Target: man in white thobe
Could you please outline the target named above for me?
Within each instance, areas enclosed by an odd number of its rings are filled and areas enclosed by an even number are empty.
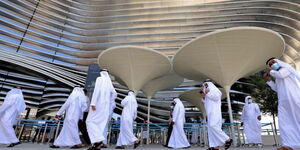
[[[186,135],[184,131],[185,115],[185,109],[183,104],[179,98],[175,98],[173,102],[175,105],[174,109],[172,113],[172,120],[173,128],[170,139],[169,140],[168,147],[175,148],[186,148],[190,147],[190,145],[187,139]]]
[[[222,122],[221,101],[222,92],[211,82],[205,82],[203,85],[203,91],[200,92],[201,97],[203,97],[203,101],[205,105],[205,109],[207,116],[207,128],[208,134],[209,146],[211,150],[218,149],[225,144],[225,149],[227,149],[231,146],[232,142],[232,138],[231,140],[222,130]]]
[[[124,149],[126,145],[130,145],[134,144],[134,148],[137,148],[141,142],[139,139],[137,139],[133,133],[133,121],[136,119],[137,115],[137,107],[138,107],[136,99],[134,92],[130,91],[126,97],[122,100],[121,104],[123,107],[121,118],[120,127],[120,132],[116,146],[117,146],[116,149]]]
[[[273,90],[277,92],[278,98],[278,118],[280,134],[281,139],[283,148],[288,147],[295,149],[300,149],[300,116],[299,112],[300,108],[300,77],[299,73],[295,71],[293,67],[286,63],[274,58],[270,58],[267,62],[269,73],[270,74],[264,74],[264,77],[267,81],[267,83]],[[275,83],[269,75],[275,78]]]
[[[101,148],[105,148],[109,147],[107,145],[108,141],[107,137],[108,139],[108,131],[111,119],[114,112],[114,110],[116,106],[115,100],[110,101],[111,104],[110,105],[110,113],[109,118],[106,125],[104,132],[105,140],[103,142],[103,146],[102,144]]]
[[[260,124],[261,117],[261,113],[258,105],[252,102],[252,98],[251,96],[247,96],[246,98],[245,96],[245,104],[243,108],[241,119],[241,121],[244,127],[244,132],[246,135],[248,144],[262,144],[261,131],[261,122]]]
[[[80,119],[83,119],[83,113],[86,109],[87,107],[87,103],[85,95],[83,89],[78,87],[75,87],[70,95],[67,100],[59,110],[56,115],[57,119],[58,118],[63,115],[64,111],[66,116],[67,117],[65,117],[62,129],[59,135],[52,146],[49,147],[54,148],[58,148],[61,146],[73,146],[70,148],[81,148],[81,144],[82,144],[80,139],[78,127],[78,123]]]
[[[105,129],[107,123],[110,119],[109,116],[110,118],[111,101],[115,100],[117,96],[117,93],[114,88],[111,80],[107,70],[103,69],[100,73],[100,77],[96,78],[95,88],[92,96],[92,100],[91,100],[89,113],[86,121],[88,133],[91,141],[92,144],[93,142],[93,146],[88,149],[92,150],[96,150],[101,149],[101,145],[106,138]]]
[[[16,136],[13,126],[15,124],[17,116],[26,109],[26,104],[25,104],[23,95],[21,89],[16,88],[12,88],[7,94],[2,105],[0,107],[0,144],[11,144],[7,147],[12,147],[18,144],[20,144],[19,140]]]

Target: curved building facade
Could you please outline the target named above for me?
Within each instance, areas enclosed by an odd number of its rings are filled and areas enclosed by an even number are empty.
[[[300,0],[172,0],[103,0],[97,1],[85,0],[4,0],[0,2],[0,33],[0,101],[4,98],[8,90],[14,86],[22,86],[27,106],[38,109],[37,116],[41,116],[57,109],[61,106],[69,94],[73,86],[78,85],[84,86],[88,65],[96,63],[98,55],[104,50],[113,46],[126,45],[133,45],[149,47],[172,57],[181,46],[191,40],[203,34],[219,29],[241,26],[256,26],[271,29],[281,34],[286,42],[286,50],[281,59],[296,66],[299,60],[300,42]],[[182,91],[199,86],[198,82],[186,80],[181,86],[172,90],[160,92],[156,95],[157,99],[152,102],[153,106],[151,110],[152,121],[165,121],[168,117],[167,108],[172,97],[178,96]],[[139,116],[144,119],[147,115],[147,100],[141,97],[139,101]],[[126,93],[126,88],[114,82],[119,94],[118,103]],[[192,105],[186,104],[190,109],[188,116],[197,115]],[[232,96],[246,93],[232,90]],[[116,113],[122,109],[118,106]]]

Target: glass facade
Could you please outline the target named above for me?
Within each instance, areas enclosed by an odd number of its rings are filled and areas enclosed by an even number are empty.
[[[96,62],[99,53],[108,48],[121,45],[135,45],[149,47],[162,52],[170,57],[185,43],[203,34],[219,29],[241,26],[256,26],[271,29],[281,34],[286,42],[286,50],[281,59],[296,66],[299,60],[300,42],[300,2],[296,0],[287,0],[283,1],[273,0],[253,0],[249,1],[243,0],[211,0],[207,1],[199,0],[127,0],[121,1],[117,0],[101,1],[77,0],[73,1],[59,0],[2,0],[0,6],[0,101],[4,98],[8,90],[14,86],[22,86],[28,107],[38,108],[37,117],[58,109],[64,101],[74,85],[84,85],[88,65]],[[189,81],[177,88],[169,91],[160,92],[156,95],[157,101],[153,103],[151,113],[153,121],[165,121],[168,117],[168,109],[169,100],[183,92],[189,87],[197,87],[199,82]],[[141,94],[139,114],[142,118],[146,118],[147,103]],[[115,83],[119,96],[117,103],[125,96],[124,87]],[[241,97],[238,92],[233,91],[234,97]],[[192,110],[189,115],[194,116],[198,114]],[[119,105],[116,112],[120,112],[121,108]],[[166,103],[160,107],[159,103]],[[186,104],[188,108],[193,106]]]

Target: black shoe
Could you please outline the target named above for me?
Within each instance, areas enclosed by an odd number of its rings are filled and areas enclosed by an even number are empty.
[[[75,145],[70,148],[72,149],[79,149],[83,147],[81,146]]]
[[[134,143],[134,149],[135,149],[141,144],[141,140],[140,140],[136,143]]]
[[[100,146],[96,146],[94,145],[92,146],[87,149],[88,150],[101,150]]]
[[[17,143],[12,143],[8,146],[6,147],[13,147],[17,145],[21,144],[21,142],[15,142]]]
[[[125,149],[125,147],[123,146],[116,146],[115,150],[116,149]]]
[[[219,150],[214,148],[215,147],[211,147],[206,150]]]
[[[54,145],[52,145],[48,147],[52,148],[59,148],[61,147]]]
[[[233,140],[231,139],[228,141],[226,141],[225,146],[225,150],[229,149],[233,142]]]

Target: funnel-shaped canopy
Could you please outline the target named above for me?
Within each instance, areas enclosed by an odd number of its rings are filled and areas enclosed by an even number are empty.
[[[173,72],[171,72],[161,77],[156,78],[148,82],[142,89],[142,90],[146,95],[148,97],[152,97],[157,91],[170,89],[176,87],[182,83],[184,79]]]
[[[202,97],[201,99],[199,92],[203,89],[193,89],[195,90],[190,90],[183,93],[178,97],[182,100],[183,100],[187,101],[194,105],[198,108],[202,115],[201,117],[204,118],[206,117],[205,109],[204,104],[202,101]],[[222,88],[220,88],[221,92],[222,92],[222,96],[221,99],[224,99],[226,96],[225,90]]]
[[[191,103],[197,107],[201,113],[203,115],[200,117],[204,118],[206,117],[205,108],[201,98],[199,92],[201,89],[193,89],[195,90],[190,90],[183,93],[178,97],[182,100],[183,100],[187,101]]]
[[[168,73],[171,69],[171,64],[169,59],[163,54],[153,50],[149,48],[136,46],[118,46],[116,47],[110,48],[106,50],[99,55],[98,60],[99,65],[103,68],[107,68],[110,72],[110,73],[123,81],[129,89],[135,91],[139,91],[146,83],[155,78],[159,77]]]
[[[285,43],[283,38],[278,33],[264,28],[254,27],[237,27],[233,28],[220,30],[206,34],[184,45],[176,54],[173,60],[175,73],[176,72],[184,77],[195,80],[202,80],[204,76],[210,78],[223,87],[229,87],[236,81],[241,78],[256,72],[265,68],[265,61],[271,57],[280,57],[284,51]]]

